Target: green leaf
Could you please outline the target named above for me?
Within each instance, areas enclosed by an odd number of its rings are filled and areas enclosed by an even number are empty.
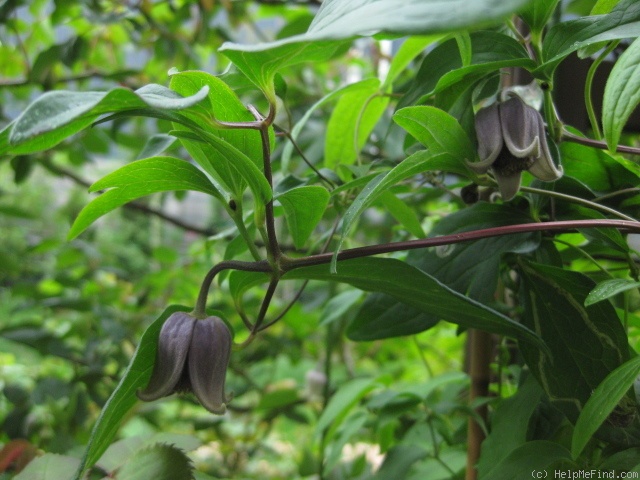
[[[248,289],[269,282],[269,275],[262,272],[255,272],[234,270],[229,275],[229,289],[232,297],[236,305],[241,305],[242,296]]]
[[[499,462],[505,458],[514,450],[527,442],[530,422],[533,414],[541,406],[539,402],[544,393],[533,376],[529,375],[525,381],[518,389],[515,395],[501,401],[491,418],[491,432],[482,445],[482,454],[477,466],[479,478],[493,478],[487,474]]]
[[[363,397],[379,385],[378,379],[372,378],[360,378],[352,380],[341,385],[338,391],[332,396],[322,414],[318,420],[316,427],[316,432],[319,436],[325,429],[330,428],[326,435],[327,440],[331,438],[340,424],[340,422]]]
[[[401,2],[394,0],[325,0],[304,37],[309,40],[333,38],[347,38],[360,35],[371,35],[377,33],[408,35],[427,34],[438,32],[448,32],[495,23],[515,12],[527,4],[528,0],[506,0],[499,2],[488,0],[476,0],[472,3],[461,0],[450,0],[446,2],[435,0],[408,0]]]
[[[419,218],[416,211],[395,195],[391,191],[387,190],[381,196],[380,200],[386,210],[411,234],[418,238],[423,238],[425,235]]]
[[[345,213],[342,222],[341,236],[334,254],[332,268],[335,272],[335,257],[341,248],[345,238],[356,220],[360,217],[361,213],[385,192],[388,188],[405,179],[429,170],[443,170],[470,176],[470,172],[464,163],[465,158],[470,159],[475,158],[475,153],[467,136],[455,119],[442,110],[427,106],[410,107],[397,111],[393,119],[426,146],[427,150],[420,151],[407,158],[389,172],[377,176],[362,190]]]
[[[483,74],[494,72],[500,68],[509,67],[520,67],[531,69],[535,68],[535,63],[530,58],[526,50],[520,43],[510,36],[501,33],[490,31],[481,31],[470,34],[471,48],[471,62],[468,66],[463,65],[458,49],[458,45],[454,39],[449,40],[437,46],[425,56],[420,68],[411,87],[401,101],[401,105],[410,105],[418,102],[420,98],[440,92],[468,78]]]
[[[501,256],[507,252],[528,252],[539,246],[539,234],[534,233],[514,234],[452,245],[410,251],[407,258],[408,263],[431,275],[449,287],[476,300],[489,303],[493,297],[498,279]],[[347,332],[350,339],[358,341],[378,339],[413,334],[426,330],[437,323],[438,318],[411,307],[383,294],[372,294],[367,298],[351,323]],[[507,205],[481,202],[447,216],[437,224],[430,235],[432,237],[480,229],[532,222],[530,217]]]
[[[362,292],[356,289],[349,289],[331,298],[324,306],[320,319],[319,325],[327,325],[340,319],[362,298]]]
[[[573,52],[585,47],[596,43],[640,36],[640,4],[635,0],[622,0],[609,14],[588,16],[559,23],[549,30],[543,42],[543,55],[544,63],[538,67],[534,73],[538,76],[550,78],[559,63]]]
[[[443,283],[457,291],[481,302],[491,302],[497,287],[501,257],[507,252],[520,253],[528,253],[536,249],[540,243],[540,235],[536,233],[523,233],[511,235],[506,235],[452,245],[445,245],[433,248],[411,251],[407,258],[407,262],[433,276]],[[528,215],[508,205],[479,202],[471,206],[444,217],[430,233],[430,237],[449,235],[476,230],[500,227],[510,225],[532,223],[533,219]]]
[[[182,113],[186,116],[199,123],[202,128],[215,135],[230,144],[243,153],[262,169],[262,145],[259,131],[251,129],[217,129],[215,123],[204,125],[198,113],[215,120],[229,122],[247,122],[256,121],[253,116],[230,87],[220,79],[206,72],[200,71],[186,71],[171,74],[170,87],[183,96],[190,96],[207,86],[209,98],[197,105],[199,112],[192,108]],[[273,138],[272,127],[270,133]]]
[[[515,478],[523,478],[525,475],[528,478],[539,478],[534,473],[540,474],[540,478],[551,477],[554,466],[571,460],[571,453],[564,447],[558,443],[545,440],[534,440],[526,443],[513,450],[507,457],[499,463],[486,475],[480,478],[480,480],[511,480]],[[527,472],[524,476],[522,472]]]
[[[585,307],[585,299],[594,286],[594,282],[583,274],[550,266],[520,262],[524,292],[524,305],[523,324],[537,332],[549,347],[551,356],[525,344],[520,345],[523,357],[538,381],[559,409],[561,409],[573,422],[593,391],[609,373],[629,359],[629,349],[625,331],[612,305],[606,301]]]
[[[93,200],[83,208],[74,222],[68,235],[69,239],[75,238],[97,219],[107,213],[137,198],[154,193],[165,191],[193,190],[209,194],[222,200],[222,195],[199,169],[186,161],[171,157],[153,157],[148,159],[138,160],[123,167],[95,182],[90,189],[90,193],[105,189],[110,189]]]
[[[348,44],[342,41],[326,40],[325,41],[292,43],[289,39],[286,39],[267,44],[249,45],[243,45],[225,42],[219,50],[231,60],[235,66],[263,91],[270,103],[275,103],[276,96],[274,81],[276,73],[283,68],[305,62],[321,63],[326,62],[337,54],[345,51]]]
[[[520,15],[527,24],[531,30],[538,33],[542,32],[551,16],[559,3],[559,0],[538,0],[530,2],[529,6],[520,12]]]
[[[380,468],[372,478],[372,480],[377,480],[398,479],[409,478],[408,475],[413,465],[414,464],[428,456],[429,452],[424,446],[399,444],[393,446],[386,454],[383,462]]]
[[[379,79],[371,78],[344,86],[332,91],[313,104],[296,124],[291,131],[291,137],[296,140],[312,114],[320,107],[325,104],[344,94],[359,90],[367,90],[379,85]],[[282,155],[282,159],[283,171],[289,163],[294,148],[292,143],[288,142],[285,146]]]
[[[369,257],[357,259],[341,261],[338,273],[333,275],[325,265],[297,268],[286,273],[282,279],[304,279],[343,282],[365,291],[383,292],[408,305],[447,321],[463,326],[511,336],[540,348],[545,348],[537,335],[527,328],[489,308],[452,290],[424,272],[399,260],[388,258]]]
[[[164,134],[156,134],[149,138],[137,157],[136,160],[159,156],[175,143],[176,137]]]
[[[389,66],[389,70],[382,86],[381,90],[386,91],[413,60],[429,46],[440,40],[443,34],[435,34],[426,36],[413,36],[406,39],[395,54]]]
[[[67,480],[72,478],[72,472],[76,469],[79,462],[77,458],[50,453],[47,453],[42,456],[34,459],[18,474],[14,478],[14,480]]]
[[[171,133],[179,138],[185,143],[184,140],[190,141],[201,148],[199,152],[193,149],[190,150],[197,153],[194,158],[202,168],[216,178],[222,180],[224,184],[235,196],[238,200],[242,198],[242,194],[247,184],[251,190],[256,200],[265,204],[272,198],[272,189],[260,168],[242,152],[221,138],[204,130],[198,130],[197,132],[181,131],[172,131]]]
[[[613,156],[602,150],[571,142],[561,142],[560,147],[560,152],[565,175],[575,178],[585,184],[595,192],[607,192],[623,188],[630,184],[637,185],[639,181],[637,165],[616,155]]]
[[[590,13],[590,15],[596,15],[609,13],[619,2],[621,0],[597,0]]]
[[[116,434],[122,420],[137,402],[136,391],[146,386],[150,378],[155,363],[158,337],[163,324],[170,315],[178,311],[189,312],[191,308],[173,305],[168,307],[145,331],[131,361],[118,385],[104,406],[93,429],[81,463],[75,475],[75,480],[80,480],[85,470],[93,466],[105,451]]]
[[[165,480],[188,479],[192,478],[192,473],[193,467],[190,460],[182,450],[171,445],[158,443],[158,444],[138,450],[123,466],[118,472],[118,480]]]
[[[1,136],[8,135],[6,142],[0,139],[0,154],[20,154],[31,153],[51,148],[66,138],[89,126],[101,115],[112,112],[118,112],[149,107],[157,109],[179,110],[187,108],[203,100],[208,95],[208,88],[203,88],[192,96],[185,98],[170,89],[159,85],[151,84],[134,91],[120,87],[115,88],[107,92],[87,92],[53,91],[45,93],[33,102],[6,130]]]
[[[640,38],[638,38],[626,49],[615,63],[606,83],[603,100],[603,110],[602,117],[603,131],[610,152],[616,150],[622,131],[628,119],[640,102]]]
[[[287,191],[275,197],[282,205],[289,230],[296,248],[302,248],[321,219],[328,204],[330,196],[329,192],[323,187],[319,186],[301,186]]]
[[[640,282],[635,282],[631,280],[615,278],[603,281],[597,284],[596,287],[591,290],[585,300],[585,307],[615,296],[616,295],[623,292],[640,287]]]
[[[326,167],[335,170],[338,165],[350,165],[354,164],[373,129],[389,103],[389,97],[381,95],[379,81],[374,83],[368,88],[353,90],[343,94],[334,109],[327,125],[324,161]]]
[[[192,451],[202,445],[201,441],[192,435],[162,432],[154,434],[138,435],[113,442],[96,463],[96,467],[100,468],[107,472],[112,472],[122,467],[139,449],[162,443],[171,445],[185,451]]]
[[[579,456],[592,436],[612,412],[627,393],[640,373],[640,357],[635,357],[618,367],[606,377],[594,391],[586,403],[576,423],[573,434],[571,451],[574,459]],[[631,407],[631,414],[635,414],[635,407]]]
[[[324,62],[343,49],[342,40],[358,36],[379,33],[407,35],[423,35],[481,26],[498,22],[527,4],[529,0],[505,0],[498,2],[491,0],[476,0],[470,3],[463,0],[451,0],[447,2],[436,0],[410,0],[402,2],[395,0],[328,0],[323,2],[307,32],[277,41],[250,46],[226,43],[220,49],[246,76],[263,90],[271,102],[276,98],[273,80],[276,72],[284,67],[303,62]]]
[[[464,163],[464,159],[472,160],[476,157],[476,153],[470,140],[455,118],[443,111],[433,107],[425,106],[418,106],[404,108],[396,112],[393,118],[396,123],[408,132],[434,154],[446,153],[450,161],[449,171],[467,176],[469,171]]]
[[[468,32],[464,32],[456,33],[454,37],[457,44],[463,67],[467,67],[471,65],[472,61],[472,49],[471,38]]]
[[[431,328],[439,322],[439,318],[421,309],[409,306],[393,297],[380,293],[373,293],[368,296],[354,318],[349,324],[347,330],[347,337],[353,341],[370,341],[416,334]]]

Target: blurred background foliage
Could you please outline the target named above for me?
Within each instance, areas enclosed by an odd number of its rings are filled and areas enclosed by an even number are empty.
[[[169,304],[193,305],[202,278],[211,265],[237,255],[232,224],[220,207],[203,195],[171,193],[144,199],[107,215],[72,243],[65,239],[73,219],[88,200],[87,186],[104,174],[139,157],[147,139],[164,143],[170,126],[157,119],[122,119],[89,128],[50,151],[12,159],[0,158],[0,426],[0,480],[9,479],[38,451],[80,457],[98,414],[120,378],[145,327]],[[414,336],[356,343],[345,339],[345,329],[364,297],[361,292],[341,285],[317,285],[312,282],[283,320],[233,356],[226,388],[236,395],[225,418],[210,415],[188,396],[139,406],[120,431],[120,438],[100,461],[91,478],[102,478],[122,466],[134,451],[156,442],[172,443],[188,452],[201,478],[289,479],[302,477],[408,479],[463,478],[465,469],[467,420],[470,413],[464,337],[446,323]],[[168,84],[168,70],[198,69],[222,75],[246,103],[254,103],[264,111],[264,101],[243,76],[228,68],[228,61],[216,51],[225,41],[256,43],[305,32],[319,1],[237,0],[111,1],[105,0],[0,0],[0,118],[4,127],[36,97],[50,89],[105,90],[120,85],[135,89],[149,83]],[[275,122],[289,130],[316,101],[345,82],[376,76],[387,55],[376,40],[361,39],[346,54],[329,63],[305,65],[287,70],[279,83],[279,97],[287,99]],[[428,177],[412,185],[419,201],[394,215],[410,215],[400,227],[386,207],[367,212],[354,235],[364,245],[408,238],[406,225],[421,224],[426,232],[441,218],[463,207],[463,202],[429,186],[438,184],[438,178]],[[494,405],[516,393],[521,373],[509,342],[502,341],[493,371],[492,400],[482,400]],[[323,155],[325,132],[334,102],[319,107],[297,139],[309,161],[316,164]],[[390,165],[403,156],[402,135],[388,134],[390,117],[384,117],[362,153]],[[235,311],[226,282],[211,290],[210,306],[225,312]],[[594,269],[570,248],[585,241],[583,235],[565,236],[564,259],[574,258],[576,270]],[[406,92],[420,65],[419,56],[394,83],[394,93]],[[595,1],[564,2],[567,14],[588,15]],[[285,308],[300,285],[286,283],[272,310]],[[629,314],[630,344],[639,348],[639,317]],[[535,414],[552,426],[556,420],[551,408],[542,403]],[[245,309],[259,308],[262,289],[245,295]],[[328,235],[338,214],[324,216],[322,227]],[[538,432],[539,438],[562,437],[562,428]],[[295,155],[290,172],[307,167]],[[175,145],[168,150],[178,156],[185,154]],[[274,154],[274,163],[280,162],[281,145]],[[231,316],[230,323],[241,327],[241,319]],[[630,297],[632,312],[639,299]],[[402,196],[403,185],[393,191]]]
[[[9,478],[33,455],[34,450],[80,456],[103,404],[115,387],[145,327],[167,304],[193,304],[202,277],[211,265],[225,258],[231,224],[211,200],[196,194],[155,196],[108,215],[78,239],[68,243],[65,236],[77,212],[88,202],[87,186],[105,173],[137,158],[145,144],[140,141],[167,130],[167,126],[152,119],[131,119],[99,125],[78,134],[51,151],[0,162],[0,445],[5,444],[0,459],[0,478]],[[311,286],[280,324],[268,330],[260,340],[234,355],[227,384],[236,396],[225,419],[212,416],[187,397],[140,406],[121,430],[122,439],[99,465],[106,474],[121,465],[130,453],[162,431],[177,435],[166,439],[188,451],[198,470],[217,478],[293,478],[317,473],[322,443],[333,478],[354,478],[368,474],[400,437],[430,445],[436,455],[423,468],[441,470],[447,475],[464,467],[466,416],[464,398],[466,379],[461,370],[463,341],[449,324],[413,337],[355,344],[344,339],[343,329],[355,309],[323,307],[339,294],[349,308],[362,298],[359,292],[336,286],[329,289]],[[119,85],[136,88],[149,83],[168,84],[168,69],[200,69],[218,74],[225,72],[229,62],[216,51],[224,41],[256,42],[306,31],[318,3],[314,2],[183,0],[174,1],[8,0],[0,1],[0,115],[4,125],[17,116],[33,99],[49,89],[102,90]],[[310,106],[349,75],[365,76],[375,74],[376,43],[366,43],[359,49],[328,65],[310,65],[287,72],[285,127],[301,117]],[[355,377],[371,379],[356,399],[371,394],[335,414],[344,416],[339,429],[323,437],[315,427],[331,392]],[[322,156],[324,130],[332,106],[325,106],[311,119],[299,140],[312,161]],[[394,236],[392,220],[380,216],[362,234],[369,242],[386,241]],[[241,76],[229,71],[224,76],[246,103],[263,101]],[[224,288],[212,291],[213,307],[231,312],[234,306]],[[246,308],[259,306],[260,292],[246,298]],[[425,395],[403,394],[403,389],[421,389]]]

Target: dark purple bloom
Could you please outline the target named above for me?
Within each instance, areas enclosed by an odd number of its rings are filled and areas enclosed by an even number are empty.
[[[498,184],[503,200],[507,201],[513,198],[520,188],[522,170],[527,170],[541,181],[553,181],[559,179],[563,173],[562,167],[557,167],[554,163],[547,143],[543,118],[538,111],[524,102],[520,97],[514,95],[506,101],[494,104],[478,111],[475,118],[475,126],[478,143],[479,162],[466,162],[475,173],[483,174],[490,170]]]
[[[144,401],[152,401],[177,392],[193,392],[201,404],[212,413],[223,414],[226,410],[227,399],[224,392],[226,375],[232,344],[231,334],[224,321],[214,316],[199,320],[185,312],[175,312],[165,321],[159,336],[156,360],[151,378],[146,388],[137,392],[138,397]]]

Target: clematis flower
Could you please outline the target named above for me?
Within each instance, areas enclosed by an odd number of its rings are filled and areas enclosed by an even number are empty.
[[[177,392],[193,392],[201,404],[212,413],[223,414],[226,410],[227,399],[224,392],[226,372],[228,366],[232,343],[231,333],[225,323],[220,318],[213,316],[200,320],[184,312],[175,312],[165,321],[159,336],[156,360],[151,378],[146,388],[137,392],[137,396],[144,401],[152,401]]]
[[[478,111],[475,118],[475,126],[478,143],[479,162],[467,162],[468,167],[478,174],[483,174],[490,170],[498,184],[503,200],[507,201],[513,198],[520,188],[522,170],[527,170],[541,181],[555,181],[563,175],[563,169],[554,164],[546,139],[544,120],[538,111],[524,102],[519,96],[514,95],[504,102],[494,104]]]

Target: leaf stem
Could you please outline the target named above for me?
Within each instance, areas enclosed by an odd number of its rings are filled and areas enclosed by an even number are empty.
[[[597,140],[602,140],[602,135],[593,104],[592,97],[592,85],[595,74],[599,66],[606,57],[616,48],[620,41],[615,41],[610,43],[608,47],[604,49],[600,55],[594,60],[587,73],[585,81],[584,96],[585,104],[589,120],[590,121],[593,133]]]
[[[548,190],[539,189],[531,187],[521,187],[521,191],[543,195],[545,195],[574,203],[580,204],[589,208],[607,213],[622,219],[625,220],[635,222],[635,219],[606,206],[582,198]]]

